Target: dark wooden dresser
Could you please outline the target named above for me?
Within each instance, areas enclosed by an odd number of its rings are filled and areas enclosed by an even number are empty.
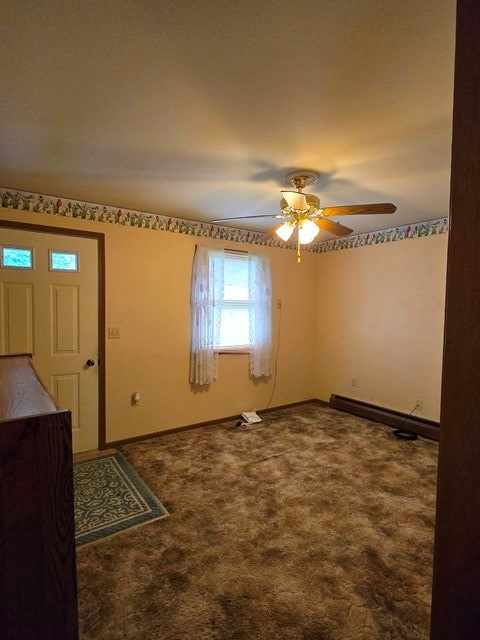
[[[59,411],[35,372],[29,355],[0,356],[0,637],[4,640],[78,640],[78,626],[74,526],[73,473],[70,411]]]

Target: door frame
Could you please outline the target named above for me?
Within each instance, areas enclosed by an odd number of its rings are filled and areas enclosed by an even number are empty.
[[[4,228],[37,233],[60,235],[97,240],[97,269],[98,291],[98,322],[97,327],[98,337],[98,450],[106,449],[106,367],[105,328],[106,324],[105,317],[105,234],[97,232],[29,223],[4,220],[0,220],[0,228]]]
[[[480,43],[478,36],[480,25],[480,5],[477,0],[457,0],[455,74],[454,90],[449,239],[448,246],[444,344],[435,539],[430,640],[477,640],[480,636],[480,558],[478,537],[480,530],[480,412],[478,374],[480,366],[480,236],[478,232],[480,193],[479,175],[480,171]]]

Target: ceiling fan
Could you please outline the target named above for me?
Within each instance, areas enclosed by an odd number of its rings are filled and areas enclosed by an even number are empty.
[[[300,245],[311,243],[322,229],[338,236],[347,236],[354,230],[329,218],[336,216],[355,215],[390,214],[396,212],[396,206],[390,203],[351,205],[321,208],[319,198],[315,195],[303,193],[303,189],[318,180],[318,174],[308,170],[299,170],[286,174],[285,183],[292,186],[295,190],[281,190],[283,196],[280,202],[281,213],[275,214],[236,217],[212,220],[213,223],[221,223],[236,220],[251,218],[277,218],[281,221],[266,232],[259,240],[264,241],[271,239],[275,234],[285,241],[289,240],[296,229],[297,235],[297,262],[301,262],[300,253]]]

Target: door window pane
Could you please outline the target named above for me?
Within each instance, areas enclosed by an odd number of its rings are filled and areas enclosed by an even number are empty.
[[[2,267],[8,268],[27,269],[33,269],[33,249],[29,248],[12,247],[4,246],[2,248]]]
[[[78,254],[75,252],[64,252],[50,251],[50,269],[56,271],[78,271]]]

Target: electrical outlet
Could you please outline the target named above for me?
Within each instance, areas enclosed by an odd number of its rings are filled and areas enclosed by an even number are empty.
[[[418,399],[415,401],[416,405],[415,407],[417,412],[420,413],[423,411],[423,400],[419,399]]]
[[[277,309],[282,309],[282,300],[283,299],[279,298],[277,300]]]
[[[351,386],[353,387],[357,387],[358,385],[358,381],[357,377],[352,377],[351,380]]]

